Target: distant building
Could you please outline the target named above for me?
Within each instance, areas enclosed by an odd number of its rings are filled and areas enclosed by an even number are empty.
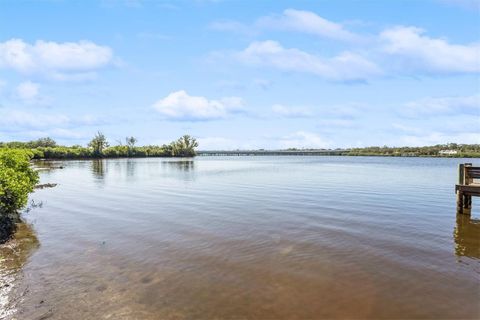
[[[443,155],[454,155],[458,153],[457,150],[442,150],[438,152],[440,153],[438,154]]]

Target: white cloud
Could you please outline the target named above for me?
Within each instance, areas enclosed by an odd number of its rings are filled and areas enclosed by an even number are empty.
[[[39,93],[39,85],[30,81],[20,83],[16,88],[15,91],[17,97],[22,100],[26,102],[30,102],[34,100],[38,97]]]
[[[295,133],[284,137],[279,139],[279,144],[281,148],[328,148],[331,146],[331,142],[318,135],[317,134],[303,131],[299,131]]]
[[[4,110],[0,109],[0,123],[2,127],[19,128],[47,128],[53,126],[67,126],[70,122],[69,116],[61,115],[35,114],[27,112],[14,110]]]
[[[311,34],[318,36],[340,40],[353,41],[359,40],[360,37],[347,30],[340,24],[333,22],[321,17],[315,13],[310,11],[297,10],[293,9],[287,9],[280,15],[276,15],[260,18],[255,24],[261,28],[269,28],[283,30],[288,30]]]
[[[58,81],[79,82],[91,81],[97,78],[97,73],[92,71],[88,72],[81,72],[69,73],[53,72],[47,75],[50,79]]]
[[[71,128],[73,127],[97,125],[102,123],[102,121],[90,115],[77,116],[74,118],[61,114],[49,114],[42,112],[31,112],[4,108],[0,108],[0,130],[7,131],[19,131],[23,132],[27,130],[57,130]]]
[[[465,132],[454,134],[447,134],[440,132],[432,132],[424,135],[408,135],[400,137],[399,142],[395,145],[402,146],[424,146],[449,143],[474,144],[478,144],[480,140],[480,132]]]
[[[259,141],[255,141],[247,139],[235,139],[220,137],[201,137],[197,139],[199,143],[199,149],[202,150],[249,150],[260,149],[258,142]]]
[[[305,52],[300,48],[284,48],[276,41],[262,41],[252,42],[245,50],[235,53],[234,57],[243,62],[249,64],[274,67],[281,70],[315,74],[329,80],[340,81],[360,81],[384,74],[447,74],[480,73],[480,42],[461,44],[454,44],[443,38],[433,38],[426,35],[423,29],[410,26],[398,26],[385,29],[378,34],[361,35],[347,30],[343,24],[330,21],[310,11],[287,9],[280,14],[261,17],[253,24],[248,25],[233,21],[223,21],[215,22],[210,26],[214,29],[253,35],[257,34],[263,30],[271,30],[294,31],[336,40],[343,40],[351,43],[345,51],[332,56],[322,56],[317,54]],[[210,56],[217,61],[222,55],[217,52]],[[459,3],[470,3],[469,0],[460,0]]]
[[[28,74],[35,73],[41,73],[48,77],[61,79],[70,76],[92,72],[111,63],[113,59],[113,54],[111,49],[105,46],[101,46],[89,41],[70,42],[60,43],[39,40],[32,44],[27,43],[20,39],[12,39],[0,44],[0,68],[8,68],[19,72]]]
[[[480,116],[480,95],[474,95],[470,96],[446,97],[430,97],[409,102],[404,105],[401,110],[404,115],[411,116],[415,116],[428,115],[433,116],[438,115],[450,115],[452,114],[457,115],[472,114]]]
[[[272,106],[272,112],[276,115],[281,117],[290,118],[301,118],[308,117],[312,116],[312,112],[309,108],[303,107],[292,107],[279,104],[275,104],[277,105]]]
[[[473,43],[465,45],[451,44],[445,39],[433,38],[423,35],[424,30],[414,27],[397,26],[393,28],[387,29],[380,34],[380,38],[383,42],[383,51],[397,57],[401,67],[405,67],[416,70],[423,70],[427,72],[454,73],[476,73],[480,72],[480,43]]]
[[[331,80],[338,81],[353,81],[364,80],[375,75],[381,74],[381,70],[377,66],[360,55],[350,52],[344,52],[332,58],[325,58],[305,52],[295,48],[284,48],[277,41],[267,40],[269,41],[253,42],[247,48],[240,52],[235,53],[234,56],[237,60],[245,64],[270,67],[285,71],[309,73]]]
[[[252,24],[246,24],[231,20],[222,20],[213,22],[209,25],[210,29],[221,31],[232,32],[249,36],[254,36],[265,30],[274,30],[291,31],[309,34],[321,37],[326,38],[344,41],[358,41],[364,38],[345,29],[343,25],[326,19],[313,12],[309,11],[292,9],[286,9],[281,14],[277,14],[260,17],[257,21]]]
[[[242,109],[243,103],[242,99],[238,97],[226,97],[219,100],[210,100],[202,96],[190,96],[185,90],[180,90],[172,93],[156,102],[152,107],[168,119],[186,121],[211,120],[225,118],[231,113],[238,112]]]
[[[33,139],[37,139],[39,137],[50,137],[54,139],[76,140],[81,139],[83,140],[92,136],[92,134],[87,134],[83,132],[80,132],[76,130],[60,128],[47,128],[43,130],[36,130],[26,131],[23,133]]]

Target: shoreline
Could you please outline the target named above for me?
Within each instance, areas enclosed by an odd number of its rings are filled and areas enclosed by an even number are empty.
[[[84,157],[78,158],[74,157],[64,158],[33,158],[32,161],[47,161],[80,160],[80,161],[91,160],[126,159],[143,159],[152,158],[175,159],[190,159],[210,157],[268,157],[266,156],[275,157],[300,157],[304,156],[309,157],[373,157],[396,158],[421,158],[444,159],[480,159],[480,154],[471,156],[467,155],[449,156],[419,155],[413,155],[409,156],[403,155],[393,155],[371,154],[364,154],[360,155],[354,154],[337,154],[333,155],[327,154],[281,154],[259,153],[255,154],[247,152],[238,152],[215,154],[203,154],[200,153],[195,156],[186,157],[172,156],[143,156],[121,157]]]

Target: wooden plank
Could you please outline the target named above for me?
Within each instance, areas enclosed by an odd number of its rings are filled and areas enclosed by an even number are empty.
[[[477,196],[480,196],[480,185],[476,184],[474,185],[456,185],[456,189],[455,190],[465,194]]]
[[[473,178],[476,179],[480,178],[480,167],[465,167],[466,174],[469,178]]]
[[[464,183],[464,171],[465,171],[464,169],[465,165],[463,164],[459,164],[458,167],[458,183],[459,185],[463,185]]]

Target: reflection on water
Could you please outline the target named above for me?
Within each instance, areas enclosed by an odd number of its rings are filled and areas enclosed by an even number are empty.
[[[480,319],[478,276],[480,272],[478,220],[462,216],[455,217],[455,196],[452,191],[460,159],[313,157],[211,157],[190,159],[110,159],[58,162],[64,169],[41,172],[41,183],[58,183],[57,188],[36,190],[31,199],[44,202],[42,212],[32,211],[25,216],[34,226],[42,246],[19,271],[20,288],[29,288],[15,308],[17,319],[192,319],[226,319],[421,318]],[[473,205],[473,218],[480,206]]]
[[[166,167],[170,167],[177,170],[182,171],[189,172],[194,170],[195,168],[195,161],[191,160],[180,160],[168,161],[162,162],[162,166]]]
[[[19,299],[14,292],[21,276],[21,270],[28,258],[39,246],[38,240],[31,226],[26,223],[17,223],[17,230],[12,240],[7,243],[0,246],[0,319],[2,319],[13,314]]]
[[[457,256],[464,256],[472,258],[480,258],[480,219],[475,219],[470,217],[470,215],[461,214],[457,214],[456,225],[454,232],[455,248],[455,252]]]
[[[101,180],[103,180],[104,177],[106,172],[106,160],[104,159],[95,159],[91,161],[91,171],[96,179]]]
[[[166,174],[174,176],[179,179],[186,181],[194,181],[196,177],[195,166],[195,161],[188,159],[183,159],[179,160],[175,159],[176,160],[165,161],[161,163],[163,169]]]
[[[136,168],[136,164],[134,159],[128,159],[126,162],[126,173],[128,177],[133,177],[135,176]]]

